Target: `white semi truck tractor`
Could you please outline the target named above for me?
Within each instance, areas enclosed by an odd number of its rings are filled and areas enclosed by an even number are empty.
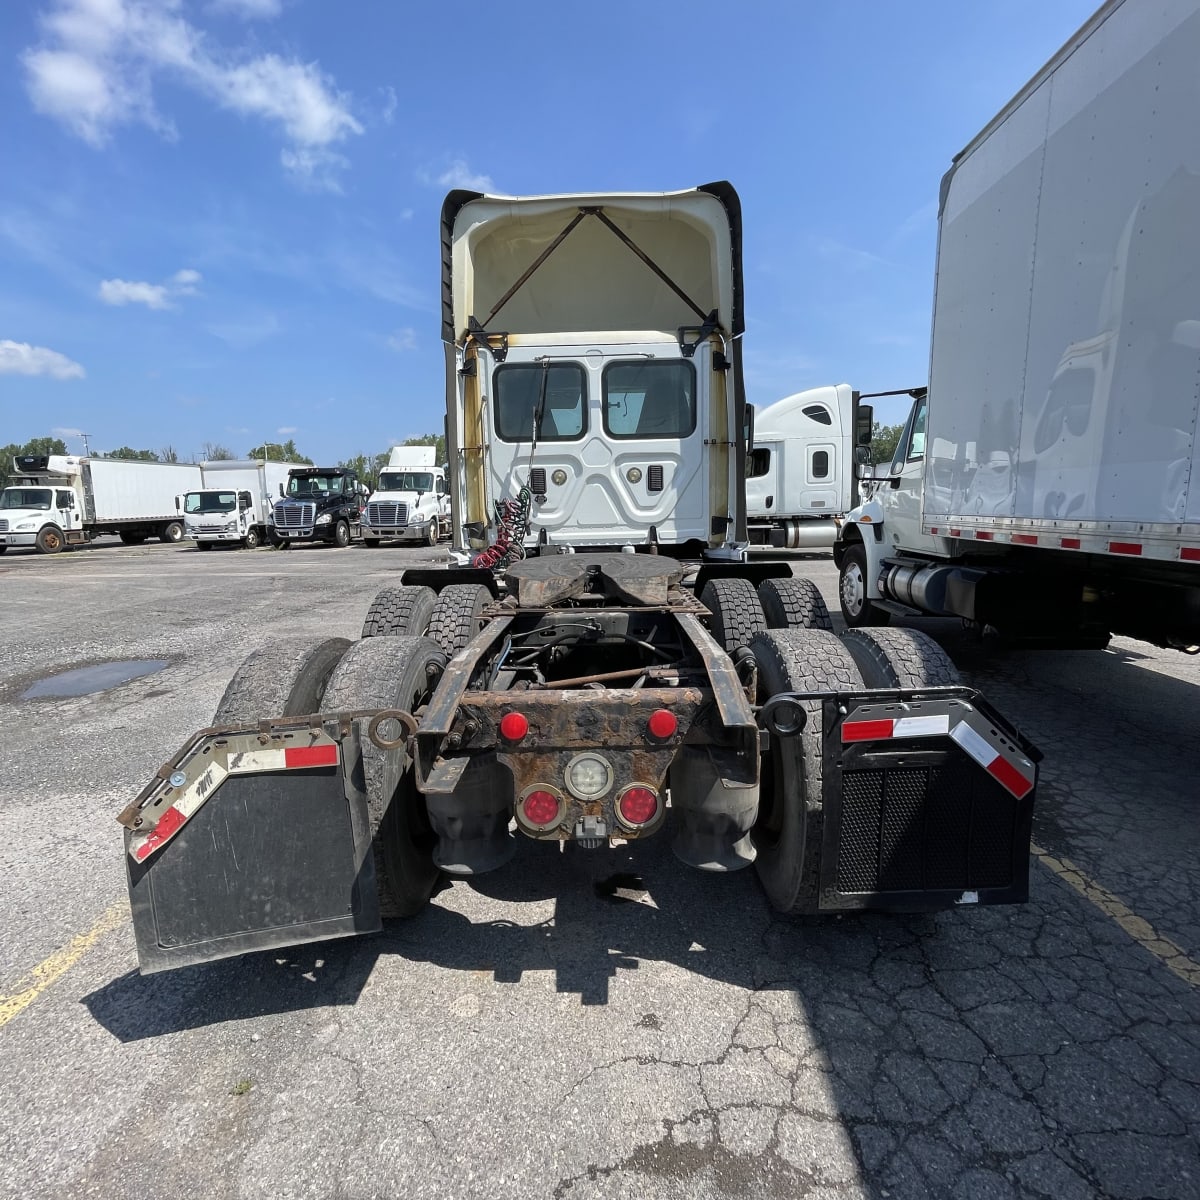
[[[364,542],[369,547],[377,546],[384,539],[418,542],[433,546],[451,533],[450,497],[445,468],[436,464],[436,448],[431,446],[394,446],[391,451],[388,465],[380,473],[377,489],[370,497],[363,510],[362,527]]]
[[[572,847],[598,854],[650,837],[666,838],[685,866],[718,874],[755,869],[769,903],[781,912],[914,911],[1025,900],[1038,751],[958,677],[944,653],[922,633],[860,629],[838,638],[818,592],[784,562],[747,556],[744,471],[750,424],[742,382],[743,295],[741,209],[735,189],[723,181],[684,191],[512,197],[453,191],[442,208],[443,309],[453,532],[453,565],[407,570],[369,606],[361,639],[298,638],[264,643],[233,676],[209,727],[194,734],[120,816],[140,968],[145,973],[257,950],[379,930],[382,917],[412,915],[426,906],[440,878],[505,869],[522,839],[533,856]]]

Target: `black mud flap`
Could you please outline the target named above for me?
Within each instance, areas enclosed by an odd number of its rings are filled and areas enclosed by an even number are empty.
[[[120,818],[124,825],[129,892],[140,970],[146,974],[247,953],[378,931],[381,925],[366,799],[353,765],[360,762],[358,732],[349,721],[340,726],[294,727],[279,724],[254,730],[207,730],[192,739]]]
[[[819,910],[878,909],[897,911],[934,911],[960,906],[1025,902],[1028,897],[1031,825],[1040,753],[972,690],[959,688],[907,695],[903,700],[882,702],[878,692],[824,702],[824,791]]]

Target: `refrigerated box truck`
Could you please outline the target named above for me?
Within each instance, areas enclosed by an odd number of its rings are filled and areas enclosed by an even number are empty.
[[[1200,110],[1200,5],[1194,0],[1108,2],[957,158],[942,183],[928,395],[916,399],[894,457],[879,473],[881,487],[845,522],[836,547],[843,615],[851,626],[882,624],[898,613],[949,614],[1031,644],[1102,646],[1113,632],[1195,652],[1200,646]]]
[[[200,465],[54,455],[22,455],[14,457],[14,482],[0,494],[0,554],[9,548],[28,547],[43,553],[57,553],[66,546],[85,544],[100,534],[116,534],[127,544],[139,544],[154,536],[165,542],[178,542],[185,536],[184,524],[176,506],[176,496],[203,484]]]

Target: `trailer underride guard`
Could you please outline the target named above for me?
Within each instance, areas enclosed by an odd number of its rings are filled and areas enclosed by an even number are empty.
[[[961,685],[940,647],[915,630],[854,630],[839,640],[811,583],[800,579],[704,573],[689,587],[682,564],[664,556],[596,552],[525,559],[500,578],[475,569],[412,572],[377,597],[359,642],[336,639],[267,645],[252,655],[230,684],[212,727],[195,734],[121,816],[138,955],[145,974],[236,954],[376,931],[385,916],[414,914],[427,903],[440,874],[467,876],[500,867],[512,857],[519,837],[598,849],[649,836],[667,836],[682,862],[712,872],[755,865],[771,904],[780,911],[818,913],[868,908],[910,911],[1025,900],[1038,752],[973,690]],[[791,599],[794,627],[766,628],[779,596]]]

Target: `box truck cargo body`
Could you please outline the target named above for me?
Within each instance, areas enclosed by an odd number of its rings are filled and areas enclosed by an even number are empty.
[[[1126,1],[1107,4],[960,155],[942,184],[929,394],[915,403],[885,484],[844,531],[837,547],[847,619],[860,624],[904,609],[947,613],[1026,636],[1101,641],[1114,631],[1188,649],[1200,644],[1200,172],[1200,7],[1195,0]]]

